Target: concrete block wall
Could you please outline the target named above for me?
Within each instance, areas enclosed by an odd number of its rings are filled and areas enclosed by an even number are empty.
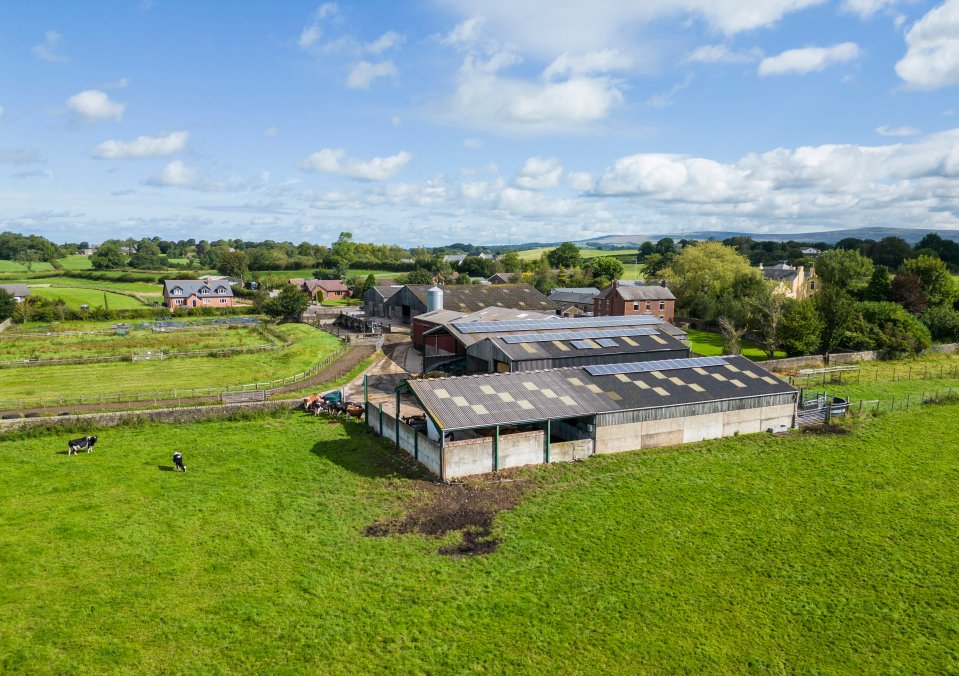
[[[401,421],[399,425],[399,447],[422,464],[430,471],[438,477],[442,477],[441,464],[441,454],[439,444],[431,440],[427,436],[417,432]],[[386,440],[396,444],[396,418],[386,412],[386,406],[382,410],[382,432],[380,424],[380,418],[381,408],[372,403],[367,403],[367,425]]]
[[[498,449],[498,465],[499,469],[534,464],[543,464],[545,456],[545,436],[542,430],[504,435],[500,434]]]
[[[445,473],[444,479],[450,479],[465,476],[487,473],[493,471],[493,461],[492,457],[493,443],[491,438],[482,437],[449,442],[444,447]]]

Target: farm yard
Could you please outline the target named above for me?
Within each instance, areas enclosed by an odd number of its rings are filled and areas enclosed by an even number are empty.
[[[507,483],[485,480],[444,487],[425,482],[359,423],[339,423],[292,413],[254,419],[175,425],[142,425],[101,430],[94,454],[66,457],[66,434],[34,433],[0,442],[0,467],[7,489],[0,493],[0,541],[6,581],[0,590],[0,666],[5,671],[47,669],[54,672],[163,671],[175,664],[178,671],[463,672],[538,672],[559,670],[566,672],[842,672],[950,672],[958,665],[959,571],[954,541],[959,525],[954,478],[959,470],[957,404],[861,419],[846,433],[739,436],[685,447],[590,458],[586,462],[513,470]],[[172,451],[183,451],[189,473],[172,472]],[[464,537],[460,529],[468,524],[489,538]]]
[[[142,395],[144,399],[152,397],[153,393],[196,388],[220,388],[289,376],[304,370],[336,351],[342,343],[335,336],[302,324],[285,324],[275,328],[290,344],[279,349],[226,356],[214,356],[156,361],[115,362],[73,365],[59,365],[4,369],[0,407],[7,407],[16,402],[25,407],[41,400],[54,404],[60,398],[71,402],[82,395],[86,401],[94,401],[99,397]],[[21,336],[13,339],[15,348],[8,347],[7,342],[10,338],[0,339],[0,344],[5,350],[28,357],[32,339]],[[155,334],[158,345],[166,345],[170,341],[185,341],[188,337],[168,338],[166,334]],[[56,338],[58,348],[68,349],[72,341]],[[230,329],[221,329],[224,340],[233,340]],[[87,342],[87,337],[77,338],[86,350],[94,349]],[[236,339],[246,340],[242,331]],[[140,344],[138,349],[149,349]]]

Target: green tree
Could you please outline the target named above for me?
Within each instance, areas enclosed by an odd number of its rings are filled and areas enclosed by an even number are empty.
[[[330,255],[344,266],[344,268],[348,268],[356,259],[356,244],[352,238],[352,233],[348,232],[340,232],[338,239],[331,245]]]
[[[704,241],[685,247],[661,273],[677,299],[677,304],[690,316],[706,320],[716,319],[717,301],[722,295],[731,292],[737,283],[742,290],[748,286],[746,280],[762,280],[760,271],[750,266],[749,261],[734,249],[718,242]]]
[[[427,284],[431,285],[434,283],[432,274],[427,270],[420,268],[418,268],[399,278],[402,284]]]
[[[782,332],[786,309],[791,301],[784,293],[777,292],[775,283],[763,279],[763,284],[753,293],[749,301],[752,305],[752,313],[761,338],[761,346],[768,359],[773,359],[777,350],[782,346]]]
[[[41,256],[40,252],[34,249],[23,249],[14,256],[14,261],[22,265],[28,272],[32,271],[32,265],[40,260]]]
[[[137,243],[135,253],[130,257],[129,266],[139,269],[157,270],[166,267],[167,261],[165,257],[161,254],[158,244],[152,240],[144,238]]]
[[[912,255],[912,249],[906,241],[900,237],[890,236],[882,239],[871,247],[869,251],[869,257],[873,260],[874,264],[885,266],[891,269],[896,269],[908,258]]]
[[[309,305],[310,301],[309,296],[292,284],[287,284],[282,287],[278,296],[266,300],[263,304],[263,311],[270,316],[277,318],[282,318],[294,321],[298,320]]]
[[[489,278],[494,272],[494,264],[492,260],[475,256],[468,256],[459,264],[459,271],[469,277],[476,277]]]
[[[928,327],[932,337],[936,342],[945,343],[959,342],[959,311],[952,308],[941,306],[929,310],[921,316],[921,320]],[[0,320],[3,316],[0,310]]]
[[[547,260],[550,266],[557,268],[571,268],[579,265],[581,260],[581,253],[579,248],[571,242],[564,242],[558,247],[547,252]]]
[[[374,275],[370,272],[359,289],[358,292],[359,297],[363,297],[368,290],[376,286],[376,280]]]
[[[516,251],[509,251],[501,256],[498,261],[499,266],[501,267],[503,272],[512,273],[518,273],[523,271],[523,263]]]
[[[928,298],[918,277],[906,272],[900,272],[891,281],[889,290],[885,299],[897,303],[909,312],[915,315],[919,315],[925,312],[929,306]]]
[[[865,286],[873,272],[873,263],[856,250],[834,249],[822,253],[816,260],[815,270],[823,285],[846,291],[855,291]]]
[[[888,269],[883,265],[876,265],[871,276],[870,280],[863,293],[863,298],[868,301],[880,301],[887,300],[890,289],[890,281]]]
[[[820,348],[823,354],[828,355],[838,347],[843,342],[850,327],[854,325],[860,318],[856,310],[856,304],[848,293],[844,289],[834,286],[825,287],[817,294],[813,298],[822,321],[822,330],[820,336]]]
[[[818,349],[823,326],[822,321],[815,304],[811,298],[801,301],[788,303],[784,310],[782,324],[780,332],[782,346],[790,356],[813,354]]]
[[[959,292],[955,281],[952,277],[947,266],[941,259],[926,255],[921,255],[916,258],[907,260],[903,263],[902,270],[917,277],[927,297],[931,307],[944,306],[951,306],[955,301]]]
[[[620,261],[612,257],[597,257],[589,260],[589,268],[595,280],[596,279],[603,280],[602,286],[606,286],[611,280],[621,278],[624,271],[624,266]]]
[[[117,269],[125,267],[127,263],[127,259],[121,251],[118,243],[114,241],[110,241],[102,243],[95,252],[90,257],[91,263],[94,269],[102,270],[111,269]]]
[[[0,289],[0,321],[3,321],[13,316],[17,303],[13,295],[8,292],[4,289]]]
[[[856,305],[856,315],[861,318],[858,323],[851,325],[846,338],[845,344],[854,349],[882,350],[896,355],[919,352],[931,345],[931,337],[929,329],[899,305],[891,302],[861,302]]]
[[[217,267],[217,269],[220,274],[243,280],[249,271],[249,263],[247,255],[241,251],[227,251],[221,255]]]

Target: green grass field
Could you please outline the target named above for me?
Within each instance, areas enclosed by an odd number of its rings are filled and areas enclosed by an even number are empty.
[[[152,282],[122,282],[110,280],[99,280],[60,276],[50,276],[25,279],[10,280],[31,285],[45,285],[82,288],[96,288],[108,290],[125,291],[141,294],[149,294],[162,296],[162,285]]]
[[[605,256],[634,255],[638,253],[638,249],[628,249],[612,251],[594,249],[580,248],[580,254],[582,258],[591,258]],[[539,259],[544,252],[550,251],[553,247],[545,247],[526,250],[517,251],[519,258],[526,261]]]
[[[22,265],[13,261],[0,259],[0,273],[16,273],[27,272],[26,268]],[[35,272],[54,270],[53,266],[47,262],[36,262],[31,266],[31,270]]]
[[[76,287],[45,287],[31,286],[30,290],[32,295],[54,300],[58,299],[62,300],[69,306],[78,308],[82,305],[88,305],[92,308],[105,305],[105,296],[111,310],[144,308],[145,304],[132,297],[88,288]]]
[[[160,350],[168,352],[200,350],[233,347],[249,347],[277,342],[255,328],[244,326],[233,326],[161,333],[145,330],[130,331],[124,335],[113,333],[107,334],[71,336],[65,335],[39,336],[22,336],[15,332],[0,332],[0,361],[24,359],[56,359],[113,355],[130,355],[133,351]]]
[[[61,396],[68,399],[82,395],[93,400],[100,394],[108,397],[117,395],[151,397],[152,393],[193,388],[217,388],[280,378],[301,372],[333,352],[340,346],[338,338],[303,324],[288,324],[277,327],[293,344],[282,349],[225,357],[202,357],[161,361],[118,362],[9,369],[2,372],[3,386],[0,390],[0,400],[9,401],[23,399],[30,403],[41,398],[49,402]]]
[[[959,669],[959,559],[956,554],[959,405],[865,419],[848,435],[743,436],[671,449],[590,458],[585,462],[516,471],[511,475],[529,485],[525,498],[493,522],[499,550],[486,556],[455,559],[436,553],[443,540],[417,535],[365,537],[362,530],[375,521],[397,517],[422,489],[391,460],[389,447],[366,435],[359,424],[343,425],[296,414],[256,420],[101,429],[95,453],[73,457],[62,455],[69,432],[1,442],[0,547],[5,578],[0,590],[0,667],[6,672],[97,673],[109,672],[526,673],[862,673],[951,673]],[[183,450],[189,473],[169,472],[173,450]]]
[[[687,332],[692,350],[700,355],[709,356],[718,356],[723,354],[723,338],[721,334],[709,331],[693,329],[688,329]],[[746,340],[741,340],[742,355],[750,359],[759,361],[767,359],[766,355],[756,343]],[[786,356],[785,352],[778,351],[775,358],[782,358]]]
[[[93,268],[89,256],[84,256],[77,254],[67,256],[59,261],[63,268],[67,270],[85,270]],[[0,273],[10,273],[27,272],[27,269],[22,265],[13,261],[5,260],[0,260]],[[47,262],[36,262],[31,267],[31,272],[35,272],[50,271],[54,270],[53,265]]]

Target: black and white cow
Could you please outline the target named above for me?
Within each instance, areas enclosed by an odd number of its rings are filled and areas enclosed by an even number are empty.
[[[84,450],[88,453],[92,451],[97,441],[97,436],[89,436],[76,439],[73,439],[68,442],[68,455],[72,455]]]

